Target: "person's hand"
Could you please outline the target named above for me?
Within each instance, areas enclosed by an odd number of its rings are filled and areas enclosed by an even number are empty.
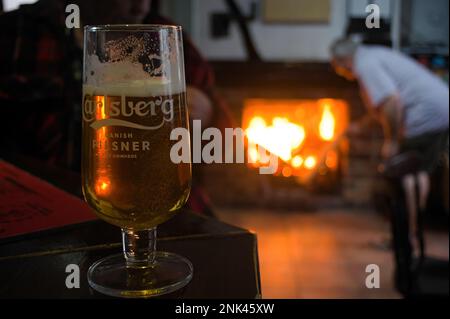
[[[386,140],[383,145],[381,153],[382,153],[382,157],[385,159],[388,159],[393,157],[399,153],[399,144],[397,141],[393,140]]]
[[[211,121],[213,113],[212,104],[208,96],[201,91],[191,86],[187,86],[187,102],[189,111],[189,115],[191,120],[202,120],[202,126],[208,126]]]

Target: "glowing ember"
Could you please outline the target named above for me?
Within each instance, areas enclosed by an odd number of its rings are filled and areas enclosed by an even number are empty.
[[[315,167],[317,163],[317,159],[313,156],[308,156],[310,157],[307,157],[304,163],[304,165],[307,169],[311,170],[311,169],[315,168]]]
[[[303,158],[300,156],[296,156],[292,159],[291,164],[294,168],[300,168],[303,164]]]
[[[335,129],[335,119],[329,105],[327,104],[326,104],[323,112],[321,121],[319,126],[319,130],[321,138],[326,141],[332,141],[334,137]]]
[[[259,117],[254,117],[250,122],[246,132],[247,136],[250,141],[263,147],[271,153],[276,155],[285,161],[289,161],[292,157],[292,152],[301,146],[305,139],[305,131],[303,127],[290,122],[287,118],[279,117],[275,117],[272,121],[272,125],[269,126],[263,118]],[[252,150],[250,150],[250,156],[252,157],[258,158],[258,154]]]

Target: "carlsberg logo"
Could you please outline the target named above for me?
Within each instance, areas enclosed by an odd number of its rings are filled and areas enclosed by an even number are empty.
[[[165,122],[171,122],[174,117],[174,100],[161,97],[146,98],[119,96],[101,96],[85,95],[83,106],[83,120],[95,129],[111,126],[119,126],[145,130],[155,130],[161,128]],[[144,125],[133,122],[140,118],[147,118],[150,117],[150,121],[145,122],[152,125]]]

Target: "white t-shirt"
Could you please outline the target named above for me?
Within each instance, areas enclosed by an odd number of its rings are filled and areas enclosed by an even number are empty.
[[[449,89],[446,83],[411,58],[388,48],[380,46],[360,46],[357,51],[354,58],[354,70],[361,85],[371,100],[372,105],[377,107],[387,98],[393,95],[398,95],[404,109],[404,122],[405,136],[409,138],[424,134],[446,130],[449,126]]]

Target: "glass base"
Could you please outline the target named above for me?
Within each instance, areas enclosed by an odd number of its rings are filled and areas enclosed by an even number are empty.
[[[154,257],[154,263],[140,267],[127,267],[126,261],[123,254],[118,254],[104,258],[96,262],[89,268],[88,275],[88,281],[91,287],[99,292],[110,296],[126,298],[148,298],[168,294],[182,288],[188,284],[193,276],[193,267],[190,261],[183,257],[172,253],[162,252],[155,252]]]

